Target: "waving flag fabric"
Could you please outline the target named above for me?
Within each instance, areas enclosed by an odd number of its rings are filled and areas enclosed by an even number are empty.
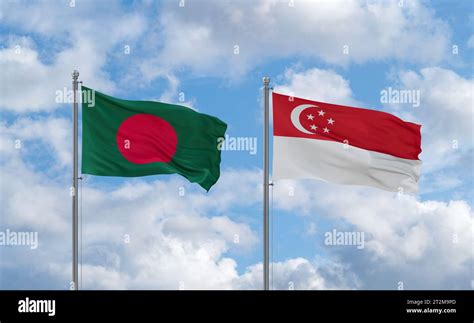
[[[94,91],[83,96],[95,99],[91,102],[82,102],[82,173],[87,174],[107,176],[132,177],[159,174],[169,174],[176,173],[182,175],[190,181],[197,183],[207,190],[216,183],[220,175],[221,152],[218,148],[218,139],[224,137],[227,125],[218,118],[197,112],[189,108],[183,106],[147,101],[132,101],[119,99],[106,95],[83,86],[83,91]]]
[[[343,184],[371,186],[391,191],[417,192],[421,168],[421,162],[418,157],[421,152],[421,140],[420,125],[404,121],[393,115],[384,112],[312,101],[273,93],[273,122],[274,126],[273,151],[273,180],[286,179],[313,178]]]

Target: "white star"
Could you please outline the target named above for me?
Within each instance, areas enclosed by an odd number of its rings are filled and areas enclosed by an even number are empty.
[[[313,124],[313,125],[310,126],[311,130],[316,130],[318,127]]]
[[[315,117],[311,114],[310,114],[308,115],[307,116],[308,120],[313,120],[314,118]]]
[[[332,118],[328,118],[330,119],[327,119],[328,124],[333,125],[334,124],[334,120]]]
[[[324,133],[329,133],[330,130],[326,127],[324,129],[323,127]]]
[[[319,111],[318,112],[319,116],[324,116],[325,114],[326,113],[322,110],[321,110]]]

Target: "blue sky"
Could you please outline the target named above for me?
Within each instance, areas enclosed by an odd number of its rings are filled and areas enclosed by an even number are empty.
[[[261,89],[263,76],[270,75],[275,91],[330,103],[352,105],[386,111],[422,125],[422,177],[418,196],[402,195],[365,187],[345,186],[308,180],[276,182],[272,192],[272,235],[273,289],[414,289],[472,289],[472,150],[472,74],[474,10],[468,1],[319,1],[185,1],[182,7],[179,1],[78,1],[42,2],[3,1],[1,5],[0,50],[1,77],[0,174],[2,207],[0,230],[38,231],[39,247],[33,250],[26,246],[0,246],[0,287],[4,289],[29,288],[68,289],[70,277],[70,162],[71,124],[70,103],[55,103],[56,92],[70,86],[72,69],[78,69],[84,85],[123,99],[150,99],[187,105],[226,121],[229,136],[256,138],[259,147],[255,155],[247,151],[223,151],[221,178],[208,194],[176,175],[124,179],[87,176],[82,187],[82,287],[90,289],[255,289],[261,288],[262,234],[261,166],[262,162],[262,122]],[[365,233],[365,247],[324,245],[324,234],[333,230]],[[381,103],[380,91],[389,88],[420,91],[420,107],[414,108],[411,104]]]

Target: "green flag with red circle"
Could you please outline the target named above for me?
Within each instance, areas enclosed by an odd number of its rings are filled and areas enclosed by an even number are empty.
[[[179,174],[208,190],[216,183],[220,175],[221,154],[218,143],[224,136],[228,125],[215,117],[197,112],[189,108],[182,106],[150,101],[135,101],[118,99],[101,93],[86,87],[82,86],[82,91],[84,99],[82,103],[82,173],[87,174],[105,176],[134,177],[161,174]]]

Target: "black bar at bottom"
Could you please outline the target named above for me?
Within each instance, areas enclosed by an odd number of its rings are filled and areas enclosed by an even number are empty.
[[[148,318],[144,321],[167,321],[171,319],[181,320],[186,318],[195,319],[207,319],[253,321],[259,316],[281,318],[288,317],[294,322],[311,319],[311,321],[326,322],[330,319],[375,319],[381,322],[388,321],[423,321],[474,322],[474,293],[470,291],[272,291],[268,292],[260,291],[0,291],[0,323],[28,321],[61,322],[104,319]]]

